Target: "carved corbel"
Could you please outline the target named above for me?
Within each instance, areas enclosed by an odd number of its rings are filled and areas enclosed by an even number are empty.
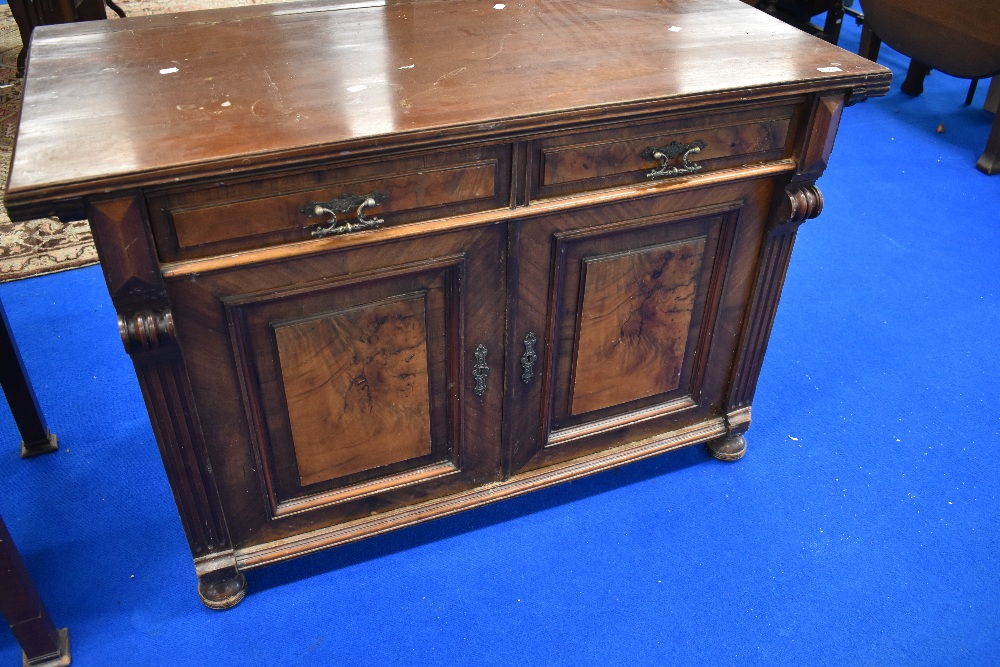
[[[822,211],[824,202],[822,193],[814,183],[789,185],[786,189],[784,197],[779,203],[771,232],[779,234],[795,233],[799,225],[806,220],[818,217]]]
[[[120,334],[126,350],[130,355],[145,351],[152,351],[172,345],[176,342],[176,336],[172,313],[168,308],[161,311],[145,310],[129,315],[119,315],[118,320]]]
[[[806,220],[818,217],[822,211],[824,202],[822,193],[814,183],[790,188],[786,190],[789,207],[788,213],[787,224],[799,225]]]

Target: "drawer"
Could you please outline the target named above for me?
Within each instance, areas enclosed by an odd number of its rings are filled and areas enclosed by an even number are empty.
[[[529,198],[535,200],[679,177],[791,157],[798,121],[799,104],[787,103],[781,105],[759,106],[732,111],[699,111],[623,125],[610,126],[543,138],[532,142],[529,172],[531,176]],[[687,155],[691,170],[684,168],[683,155],[688,149],[694,149]],[[664,157],[652,157],[656,150]]]
[[[314,210],[317,203],[334,210],[330,203],[340,198],[338,221],[359,229],[358,203],[372,197],[361,213],[360,221],[376,219],[385,227],[505,207],[509,207],[511,150],[509,144],[494,144],[461,149],[370,160],[363,164],[327,165],[252,178],[248,177],[147,192],[147,201],[153,233],[162,262],[209,256],[306,240],[322,235],[319,229],[331,227],[331,213]]]

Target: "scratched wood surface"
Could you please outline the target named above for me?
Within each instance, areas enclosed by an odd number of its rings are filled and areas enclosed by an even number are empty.
[[[589,112],[604,114],[623,106],[716,94],[716,101],[745,98],[749,90],[805,90],[829,87],[831,79],[850,89],[887,76],[879,66],[801,33],[736,0],[524,0],[498,9],[482,0],[359,2],[312,1],[38,28],[32,39],[20,128],[6,201],[15,216],[31,201],[82,196],[117,186],[167,182],[178,173],[210,175],[246,168],[255,155],[257,164],[327,154],[334,145],[347,152],[416,139],[439,140],[441,128],[460,128],[471,136],[539,126],[547,113],[573,119]]]

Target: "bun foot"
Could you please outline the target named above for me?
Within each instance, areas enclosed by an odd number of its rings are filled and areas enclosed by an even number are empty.
[[[234,577],[212,581],[205,579],[199,579],[198,592],[204,606],[214,610],[223,610],[231,608],[238,604],[246,595],[246,581],[243,573],[237,572]]]
[[[740,435],[728,435],[709,441],[706,446],[710,454],[715,458],[721,461],[729,462],[738,460],[744,456],[747,446],[744,436]]]

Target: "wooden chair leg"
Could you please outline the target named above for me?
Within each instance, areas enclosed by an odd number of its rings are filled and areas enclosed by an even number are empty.
[[[964,103],[965,106],[968,106],[972,104],[977,88],[979,79],[973,78],[970,83],[966,99]]]
[[[16,548],[4,523],[0,517],[0,591],[0,608],[23,652],[23,664],[28,667],[63,667],[70,664],[68,629],[56,629],[32,582],[22,559]]]
[[[823,30],[825,40],[835,45],[838,43],[844,16],[844,9],[843,0],[836,0],[828,10]]]
[[[58,450],[57,437],[50,432],[42,415],[33,389],[26,374],[21,356],[14,340],[2,302],[0,302],[0,383],[22,438],[21,449],[21,457],[26,458]]]

